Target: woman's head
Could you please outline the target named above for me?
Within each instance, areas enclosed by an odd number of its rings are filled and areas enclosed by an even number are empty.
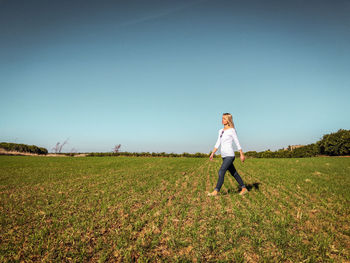
[[[223,113],[222,120],[222,124],[225,125],[227,124],[230,128],[235,128],[234,123],[232,117],[233,116],[229,113]]]

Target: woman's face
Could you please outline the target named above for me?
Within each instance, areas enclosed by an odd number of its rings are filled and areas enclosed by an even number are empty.
[[[228,122],[224,116],[222,116],[222,124],[225,125],[228,123]]]

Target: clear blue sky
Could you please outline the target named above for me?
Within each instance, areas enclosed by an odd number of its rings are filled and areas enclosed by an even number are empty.
[[[213,149],[221,123],[222,112],[230,112],[233,116],[240,142],[244,151],[269,149],[274,150],[294,144],[308,144],[318,141],[324,134],[350,128],[349,108],[350,88],[350,1],[251,1],[216,0],[212,1],[169,0],[147,1],[33,1],[0,0],[0,82],[1,100],[0,141],[32,144],[51,149],[58,142],[70,139],[62,151],[69,152],[73,147],[80,152],[94,151],[101,152],[111,151],[114,145],[121,144],[121,151],[188,152],[208,152]]]

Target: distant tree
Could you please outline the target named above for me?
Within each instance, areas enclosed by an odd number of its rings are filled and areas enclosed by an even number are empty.
[[[55,143],[57,144],[51,149],[56,153],[61,153],[63,146],[68,143],[68,137],[61,145],[60,142]]]
[[[115,145],[113,149],[114,154],[115,153],[118,153],[121,146],[121,144],[117,144],[119,145]]]

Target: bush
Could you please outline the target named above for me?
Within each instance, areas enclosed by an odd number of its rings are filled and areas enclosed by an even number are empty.
[[[42,147],[38,147],[34,145],[19,144],[13,143],[1,142],[0,144],[0,148],[2,148],[6,150],[7,151],[14,151],[31,153],[38,154],[47,154],[48,152],[48,150],[47,149]]]
[[[332,156],[343,155],[349,155],[350,153],[350,130],[340,129],[337,132],[329,134],[324,135],[322,139],[319,141],[317,143],[318,150],[320,154],[324,154]]]

